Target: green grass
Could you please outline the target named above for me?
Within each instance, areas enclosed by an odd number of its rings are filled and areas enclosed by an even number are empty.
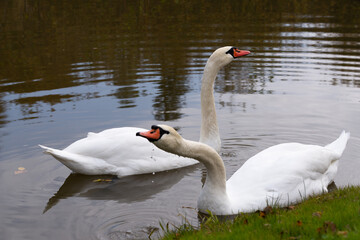
[[[321,196],[313,197],[300,204],[286,208],[273,208],[269,207],[263,211],[252,213],[238,215],[232,220],[223,221],[214,216],[210,216],[198,227],[194,227],[187,223],[179,227],[174,231],[166,231],[166,227],[162,226],[166,232],[163,239],[269,239],[360,239],[360,186],[356,187],[346,187]]]

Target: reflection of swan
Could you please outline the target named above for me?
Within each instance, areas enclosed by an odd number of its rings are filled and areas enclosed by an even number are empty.
[[[82,197],[90,199],[103,200],[114,200],[122,203],[141,202],[160,192],[170,188],[181,180],[183,176],[195,170],[196,166],[190,166],[190,167],[166,171],[154,174],[148,174],[129,176],[121,178],[117,178],[109,175],[99,176],[88,176],[77,174],[70,174],[59,189],[49,200],[44,210],[44,213],[57,204],[61,199],[65,199],[71,197]]]
[[[201,212],[211,211],[217,215],[229,215],[241,212],[248,212],[262,209],[269,205],[287,206],[287,204],[299,202],[309,195],[327,192],[327,187],[333,180],[337,171],[338,161],[346,146],[350,134],[343,132],[338,139],[325,147],[295,143],[286,143],[273,146],[264,150],[251,158],[227,181],[223,161],[216,151],[204,144],[183,139],[173,128],[165,125],[153,126],[151,131],[137,133],[137,135],[146,138],[160,148],[166,151],[186,157],[194,158],[204,164],[208,173],[205,184],[198,200],[198,207]]]
[[[87,137],[79,140],[73,143],[63,150],[59,150],[42,146],[46,153],[50,154],[70,169],[78,173],[89,175],[111,174],[120,177],[130,175],[141,174],[168,170],[196,164],[197,161],[187,158],[179,157],[155,148],[144,139],[134,137],[136,132],[146,130],[138,128],[124,127],[110,129],[97,133],[89,133]],[[219,132],[217,123],[213,93],[214,82],[217,74],[220,68],[231,62],[234,59],[248,54],[251,52],[239,50],[233,47],[223,47],[216,50],[209,58],[205,67],[202,79],[201,99],[202,117],[202,123],[200,137],[200,141],[209,145],[219,152],[221,146]]]

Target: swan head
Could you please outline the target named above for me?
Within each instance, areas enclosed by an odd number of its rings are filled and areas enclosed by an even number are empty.
[[[221,68],[222,67],[228,64],[235,59],[250,54],[250,51],[245,50],[241,50],[235,47],[229,46],[225,46],[227,47],[223,47],[219,48],[213,52],[213,53],[209,58],[208,62],[213,62]]]
[[[143,132],[137,132],[136,135],[137,136],[143,137],[155,145],[159,148],[163,150],[171,153],[178,154],[177,151],[180,147],[183,140],[183,139],[177,131],[173,128],[169,126],[165,125],[153,125],[149,131]]]

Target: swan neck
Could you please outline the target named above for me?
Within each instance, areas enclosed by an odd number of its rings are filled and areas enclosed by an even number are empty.
[[[214,95],[213,93],[214,89],[214,84],[215,80],[220,68],[214,61],[210,58],[206,64],[202,78],[201,97],[201,109],[202,119],[200,137],[200,142],[204,143],[212,147],[219,152],[221,145],[220,137],[216,114]]]
[[[198,142],[183,139],[183,147],[178,148],[178,152],[185,157],[193,158],[204,164],[207,170],[207,178],[206,182],[209,181],[216,183],[220,188],[226,189],[226,173],[224,164],[221,158],[217,152],[212,148],[205,144]]]
[[[193,158],[204,164],[206,168],[207,172],[206,180],[203,188],[201,191],[200,196],[198,200],[198,207],[200,211],[205,212],[208,210],[212,211],[215,215],[222,215],[231,213],[231,208],[230,201],[227,194],[226,185],[226,172],[224,164],[220,156],[214,149],[207,145],[202,143],[184,140],[183,148],[178,150],[182,152],[181,156]]]

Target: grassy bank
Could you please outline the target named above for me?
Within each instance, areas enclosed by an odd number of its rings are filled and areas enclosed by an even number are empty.
[[[360,187],[346,187],[321,196],[311,198],[300,204],[283,209],[276,209],[269,207],[263,211],[250,214],[242,214],[238,216],[233,220],[221,221],[216,216],[211,216],[198,227],[194,227],[187,224],[180,226],[175,232],[167,232],[163,239],[263,239],[340,239],[344,238],[349,239],[360,239]]]

